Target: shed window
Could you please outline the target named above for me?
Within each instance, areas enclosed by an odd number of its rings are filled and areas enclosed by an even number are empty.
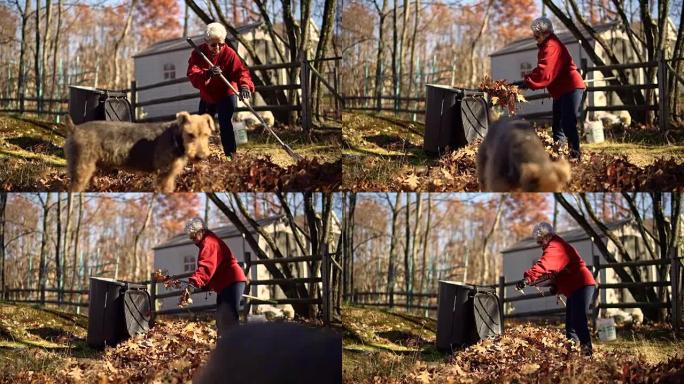
[[[526,75],[530,73],[532,69],[532,65],[529,63],[525,62],[520,64],[520,79],[523,79]]]
[[[184,266],[183,271],[186,272],[191,272],[195,270],[196,268],[196,260],[195,256],[185,256],[184,259]]]
[[[164,76],[164,80],[171,80],[175,79],[176,71],[175,66],[176,65],[167,63],[168,64],[164,64],[163,69]]]

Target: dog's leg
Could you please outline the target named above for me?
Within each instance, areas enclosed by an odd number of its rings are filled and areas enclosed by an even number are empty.
[[[170,193],[174,192],[175,188],[175,180],[177,176],[181,173],[186,163],[187,163],[187,159],[183,158],[178,158],[172,162],[168,170],[160,174],[158,180],[158,188],[164,193]]]

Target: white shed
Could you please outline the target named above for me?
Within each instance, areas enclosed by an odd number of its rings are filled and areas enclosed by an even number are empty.
[[[542,255],[541,247],[536,243],[535,239],[529,237],[502,251],[504,276],[507,282],[522,279],[523,273],[533,265]],[[642,237],[638,230],[630,219],[606,224],[609,229],[627,246],[633,260],[643,260],[648,258]],[[598,255],[600,263],[606,263],[606,261],[595,246],[591,239],[582,228],[578,228],[558,233],[558,235],[575,247],[591,271],[594,255]],[[507,304],[507,313],[522,313],[563,308],[563,303],[558,303],[555,296],[516,301]],[[627,289],[601,290],[600,300],[604,303],[627,302],[635,302]],[[602,269],[599,278],[602,283],[612,283],[620,281],[613,269]],[[654,281],[656,275],[654,267],[642,267],[642,276],[649,281]],[[507,287],[506,292],[506,297],[512,297],[521,295],[512,287]],[[604,236],[600,240],[606,243],[609,250],[614,251],[616,246]],[[536,292],[536,288],[528,287],[524,292],[529,293]]]
[[[491,62],[491,77],[496,80],[505,79],[511,82],[521,80],[523,76],[536,67],[538,50],[536,42],[532,36],[528,38],[517,40],[490,54]],[[638,62],[637,57],[629,42],[628,38],[620,23],[613,22],[593,27],[599,34],[614,47],[618,47],[618,59],[622,62]],[[518,105],[518,115],[532,119],[551,119],[552,101],[549,97],[524,103]],[[557,36],[567,47],[576,65],[580,70],[583,62],[588,66],[594,66],[594,64],[575,36],[570,31],[558,31]],[[621,105],[620,99],[612,92],[592,92],[587,95],[587,106]],[[602,86],[607,84],[601,72],[590,72],[584,77],[590,86]],[[644,75],[643,70],[631,70],[631,74],[634,78],[632,84],[643,84]],[[589,43],[606,62],[610,62],[601,47],[591,38]],[[545,93],[546,89],[535,91],[526,91],[525,95],[530,96]]]

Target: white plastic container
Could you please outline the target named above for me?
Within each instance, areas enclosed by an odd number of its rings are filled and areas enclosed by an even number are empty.
[[[247,143],[248,141],[247,133],[245,123],[242,121],[233,121],[232,124],[235,137],[236,144],[238,145],[242,145]]]
[[[603,342],[616,340],[616,332],[615,323],[613,318],[598,318],[596,321],[597,332],[598,331],[599,340]]]
[[[586,121],[585,124],[585,129],[587,133],[587,139],[588,143],[601,143],[605,141],[604,133],[604,129],[602,121]]]

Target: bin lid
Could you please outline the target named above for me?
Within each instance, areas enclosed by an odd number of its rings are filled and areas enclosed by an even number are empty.
[[[90,277],[91,280],[95,280],[107,283],[114,284],[122,286],[123,286],[127,285],[125,283],[111,278],[101,277]]]
[[[69,86],[69,88],[72,88],[78,90],[90,92],[95,92],[101,94],[105,93],[105,92],[101,90],[94,87],[72,85]]]
[[[437,84],[426,84],[426,87],[433,88],[437,88],[445,90],[455,91],[459,91],[458,89],[447,85]]]
[[[476,289],[476,286],[471,284],[467,284],[463,282],[457,281],[440,280],[439,283],[442,284],[454,285],[459,286],[465,288],[472,289]]]

